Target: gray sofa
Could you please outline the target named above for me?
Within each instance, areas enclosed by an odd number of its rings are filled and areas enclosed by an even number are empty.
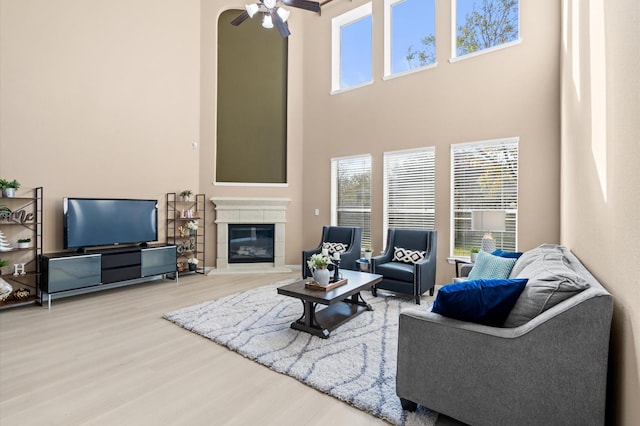
[[[609,338],[613,304],[611,296],[570,251],[561,246],[544,245],[523,255],[516,263],[510,277],[514,277],[538,267],[540,282],[544,284],[545,256],[560,259],[567,269],[585,280],[588,286],[522,324],[513,328],[493,327],[461,321],[424,310],[412,309],[401,312],[399,324],[397,378],[396,390],[405,409],[414,409],[416,403],[470,425],[604,425]],[[526,286],[509,316],[532,295]],[[528,285],[536,286],[536,280],[530,279]]]

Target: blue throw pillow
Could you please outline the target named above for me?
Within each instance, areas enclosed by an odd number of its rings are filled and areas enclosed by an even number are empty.
[[[452,318],[492,326],[502,326],[529,279],[523,278],[514,279],[497,279],[485,280],[481,279],[446,285],[439,289],[431,311]]]
[[[490,253],[493,255],[506,258],[513,258],[518,259],[524,253],[520,252],[509,252],[501,250],[502,249],[498,249]]]
[[[468,276],[468,280],[483,279],[507,279],[509,276],[517,260],[516,258],[506,258],[493,255],[483,251],[479,251],[476,261]]]

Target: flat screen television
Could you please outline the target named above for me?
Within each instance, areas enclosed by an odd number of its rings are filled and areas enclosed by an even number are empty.
[[[63,198],[63,223],[64,249],[83,249],[89,247],[132,244],[144,244],[158,240],[158,200],[131,199]]]

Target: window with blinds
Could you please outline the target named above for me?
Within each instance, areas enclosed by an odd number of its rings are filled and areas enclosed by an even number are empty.
[[[362,247],[370,247],[371,241],[371,155],[366,155],[331,159],[332,171],[332,180],[331,219],[332,225],[343,226],[357,226],[362,228]]]
[[[452,256],[457,257],[469,256],[471,247],[480,247],[485,232],[481,230],[472,230],[472,212],[478,210],[491,210],[504,211],[506,215],[504,232],[491,232],[497,247],[507,251],[515,251],[517,246],[518,173],[518,137],[497,140],[451,145],[451,171],[452,175],[451,200],[451,240]]]
[[[435,229],[435,147],[429,147],[413,150],[408,150],[389,152],[384,152],[383,223],[383,243],[386,248],[387,229],[395,228]]]

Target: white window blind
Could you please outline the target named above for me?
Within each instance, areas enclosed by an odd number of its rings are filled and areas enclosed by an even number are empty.
[[[390,152],[384,153],[383,237],[383,243],[386,248],[387,229],[395,228],[435,229],[435,147],[430,147],[421,149]]]
[[[518,138],[451,145],[451,170],[452,174],[451,203],[452,218],[451,223],[451,240],[452,256],[457,257],[469,256],[469,252],[472,247],[480,247],[484,231],[472,231],[471,217],[474,210],[497,210],[506,212],[505,232],[492,232],[497,247],[507,251],[516,250],[517,244],[518,175]]]
[[[332,159],[332,225],[343,226],[356,226],[362,228],[362,247],[370,247],[371,240],[371,155],[358,156]]]

